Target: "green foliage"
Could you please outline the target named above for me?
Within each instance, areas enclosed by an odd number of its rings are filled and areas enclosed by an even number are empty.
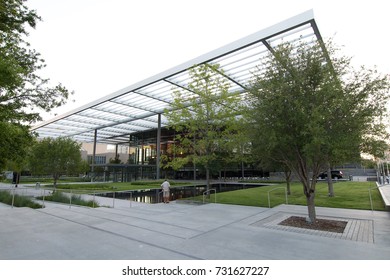
[[[53,183],[53,179],[51,175],[47,176],[33,176],[35,177],[29,176],[22,176],[20,179],[20,183],[23,184],[35,184],[38,182],[41,184],[48,184]],[[85,178],[77,177],[67,177],[63,176],[59,178],[57,182],[59,183],[76,182],[91,182],[90,178],[86,177]],[[10,182],[10,180],[5,180],[5,182]]]
[[[80,164],[80,170],[79,168],[80,173],[84,173],[84,174],[90,171],[91,168],[89,164],[86,160],[82,160],[82,162]]]
[[[40,119],[39,114],[33,111],[29,112],[25,109],[31,109],[36,107],[48,111],[65,103],[69,95],[68,90],[61,85],[48,88],[49,80],[39,76],[37,72],[45,67],[44,61],[36,51],[29,48],[29,43],[24,40],[28,36],[27,27],[35,28],[37,22],[40,18],[35,11],[30,10],[24,5],[23,0],[0,0],[0,121],[27,122],[33,122]]]
[[[81,153],[80,152],[81,145],[72,139],[59,137],[55,139],[49,138],[41,139],[43,140],[37,142],[32,146],[30,155],[29,156],[30,170],[35,175],[43,175],[52,174],[54,179],[54,186],[61,175],[71,175],[80,172],[82,165]]]
[[[80,184],[75,183],[73,184],[63,184],[57,185],[59,191],[60,190],[71,190],[69,189],[76,190],[86,190],[84,191],[93,190],[112,190],[113,188],[114,187],[109,184],[102,183]],[[54,186],[48,185],[44,186],[47,187],[52,187]]]
[[[44,197],[46,201],[49,201],[70,204],[70,201],[72,204],[79,205],[89,207],[99,207],[99,205],[96,201],[90,200],[86,200],[82,199],[80,195],[74,195],[76,194],[71,195],[65,194],[59,191],[55,191],[52,195]],[[43,199],[42,197],[39,199]]]
[[[248,118],[251,125],[254,153],[267,161],[276,161],[286,165],[297,174],[304,187],[304,193],[313,210],[317,175],[330,164],[340,163],[346,160],[355,160],[362,151],[380,157],[386,148],[385,141],[387,135],[383,124],[390,85],[388,77],[378,74],[375,70],[361,69],[357,72],[351,67],[349,57],[338,56],[336,48],[332,46],[331,42],[326,45],[326,53],[323,44],[315,42],[299,42],[288,44],[280,44],[267,59],[267,68],[262,75],[255,76],[250,92],[251,96]],[[315,219],[314,209],[310,214]]]
[[[163,182],[163,180],[159,180],[155,181],[137,181],[131,182],[131,185],[138,186],[142,186],[147,185],[149,186],[156,185],[160,186]],[[170,182],[171,185],[175,183],[174,182]]]
[[[118,153],[113,160],[111,157],[109,160],[110,165],[111,164],[120,164],[122,163],[119,157],[120,157]]]
[[[369,168],[373,169],[377,168],[377,163],[375,161],[368,159],[361,159],[361,163],[364,168]]]
[[[33,138],[29,131],[28,127],[23,125],[9,123],[0,121],[0,170],[4,169],[6,165],[14,165],[11,170],[20,171],[18,165],[22,165],[26,157],[29,145],[31,144]]]
[[[131,185],[134,186],[142,186],[146,185],[151,186],[157,185],[156,186],[160,187],[160,185],[165,181],[163,180],[157,180],[153,181],[137,181],[131,182]],[[189,183],[183,182],[181,182],[169,181],[170,185],[184,185]]]
[[[16,207],[27,207],[35,209],[42,208],[42,206],[40,204],[35,202],[31,200],[31,198],[15,194],[14,199],[13,206]],[[6,191],[0,191],[0,202],[5,204],[12,205],[12,195],[10,192]]]
[[[11,164],[13,168],[20,169],[24,163],[24,159],[26,155],[26,151],[33,136],[26,125],[40,120],[40,116],[36,109],[48,111],[65,103],[70,94],[68,90],[60,84],[53,87],[49,86],[49,79],[43,78],[38,75],[38,72],[45,67],[44,61],[38,52],[30,48],[29,43],[25,40],[28,36],[27,28],[35,28],[37,22],[41,19],[34,10],[30,10],[24,4],[25,0],[0,0],[0,156],[0,169],[4,168],[7,163]]]
[[[220,160],[225,150],[231,148],[232,136],[238,132],[237,115],[240,110],[236,104],[240,104],[238,94],[229,91],[229,81],[216,73],[222,72],[217,66],[207,65],[201,65],[195,66],[190,70],[191,82],[187,87],[187,90],[177,90],[173,91],[174,101],[171,108],[165,112],[170,125],[176,132],[176,142],[167,155],[162,155],[162,161],[165,167],[169,167],[176,169],[191,163],[205,168],[207,179],[212,166],[216,161]]]

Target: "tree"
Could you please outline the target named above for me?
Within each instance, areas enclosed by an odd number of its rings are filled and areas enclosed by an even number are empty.
[[[237,113],[238,95],[233,93],[229,92],[229,82],[217,73],[222,71],[217,66],[207,65],[194,66],[190,71],[191,82],[185,90],[177,90],[173,92],[174,100],[171,108],[165,112],[167,118],[169,122],[170,127],[176,131],[175,157],[164,166],[177,169],[189,163],[202,166],[206,170],[207,190],[209,190],[210,178],[210,171],[213,164],[218,158],[234,132]],[[162,160],[166,160],[163,156]]]
[[[112,164],[119,164],[123,163],[121,162],[119,154],[116,154],[114,158],[115,159],[111,158],[109,159],[109,163]]]
[[[42,110],[49,111],[65,103],[70,94],[68,90],[60,84],[53,87],[49,87],[49,79],[43,78],[38,75],[38,71],[45,67],[44,61],[36,51],[30,48],[29,44],[25,39],[28,35],[27,28],[35,28],[37,22],[41,19],[34,10],[29,10],[24,4],[25,0],[0,0],[0,122],[2,126],[3,137],[0,141],[8,145],[0,148],[17,153],[26,148],[19,146],[15,148],[13,138],[4,135],[13,135],[23,127],[27,142],[33,135],[26,135],[26,126],[41,119],[36,109],[38,108]],[[6,153],[1,153],[2,162],[13,157],[5,157]],[[0,168],[5,167],[0,164]]]
[[[222,147],[224,151],[224,155],[221,160],[226,164],[230,164],[235,163],[241,165],[241,177],[243,180],[245,176],[245,172],[244,165],[247,163],[252,163],[251,150],[252,146],[246,130],[245,119],[241,117],[242,113],[243,107],[240,106],[234,110],[233,114],[237,114],[236,118],[232,120],[230,124],[228,137],[229,137]]]
[[[26,112],[26,108],[39,108],[48,111],[65,103],[69,95],[69,91],[60,84],[53,87],[49,87],[49,79],[42,78],[36,73],[45,67],[44,61],[36,51],[29,48],[30,44],[24,40],[28,35],[26,25],[35,28],[37,23],[41,18],[37,15],[35,11],[30,10],[23,4],[24,0],[0,0],[0,120],[4,121],[8,120],[15,121],[33,122],[41,119],[38,112]]]
[[[330,42],[325,45],[320,42],[312,42],[308,44],[303,42],[279,45],[267,59],[268,66],[263,75],[254,76],[250,94],[250,123],[252,127],[254,142],[257,146],[255,150],[260,151],[259,156],[265,155],[268,159],[285,164],[297,175],[303,186],[303,190],[307,203],[309,220],[313,223],[316,219],[315,204],[315,189],[318,175],[330,163],[338,162],[352,157],[361,152],[380,153],[385,147],[383,140],[386,136],[382,119],[386,112],[386,100],[388,99],[389,81],[388,77],[379,75],[376,71],[363,68],[356,72],[352,67],[349,58],[342,56],[337,56],[336,48]],[[375,151],[376,146],[380,148]]]
[[[0,122],[0,169],[7,167],[17,172],[21,172],[25,164],[25,160],[27,155],[29,146],[33,140],[33,136],[31,135],[28,127],[23,125],[17,124],[11,124],[7,122]]]
[[[5,122],[0,122],[0,168],[3,168],[7,163],[7,161],[18,161],[26,156],[26,149],[32,140],[32,136],[29,132],[28,127],[20,125],[15,125]]]
[[[80,150],[82,145],[69,138],[60,137],[55,139],[51,138],[45,138],[35,143],[32,147],[29,156],[29,163],[31,172],[36,175],[45,175],[52,174],[54,181],[54,188],[57,184],[57,181],[61,175],[69,175],[77,173],[83,168]]]

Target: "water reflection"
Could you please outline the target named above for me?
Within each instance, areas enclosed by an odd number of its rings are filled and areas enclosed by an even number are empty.
[[[145,203],[158,203],[162,202],[162,194],[160,189],[143,189],[145,190],[126,191],[97,194],[96,195],[112,198],[114,196],[118,199],[124,199],[128,200],[132,199],[133,201]],[[171,188],[171,194],[170,201],[184,198],[189,198],[197,196],[201,196],[206,190],[206,185],[196,185],[198,186],[172,187]],[[210,188],[215,189],[217,193],[236,190],[256,187],[265,186],[265,184],[261,184],[227,183],[219,183],[217,184],[211,184]]]

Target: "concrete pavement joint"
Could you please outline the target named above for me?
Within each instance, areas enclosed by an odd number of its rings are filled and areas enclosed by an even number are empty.
[[[153,247],[171,252],[180,255],[187,257],[191,259],[204,260],[195,256],[174,250],[158,245],[138,239],[120,234],[112,231],[110,231],[93,226],[79,222],[66,218],[49,213],[45,212],[41,212],[41,213],[57,218],[73,223],[90,228],[91,229],[117,236],[128,240],[135,241],[139,243]]]
[[[259,212],[254,214],[253,214],[233,221],[226,224],[224,224],[212,229],[201,233],[197,235],[195,235],[189,238],[190,239],[196,238],[205,234],[207,234],[211,232],[216,231],[220,229],[231,225],[242,221],[258,215],[264,212]]]
[[[119,221],[114,219],[106,218],[96,215],[86,214],[78,211],[70,210],[72,212],[80,214],[89,217],[97,218],[103,220],[109,221],[124,225],[141,229],[153,232],[162,234],[173,237],[184,239],[187,239],[177,235],[171,234],[169,234],[165,232],[157,230],[152,230],[151,228],[138,226],[130,223],[122,222]],[[202,231],[196,229],[192,229],[187,227],[178,226],[158,221],[152,221],[153,222],[154,223],[178,228],[197,232],[201,232]],[[151,221],[150,219],[146,219],[137,217],[129,216],[121,214],[116,213],[116,215],[118,215],[122,217],[127,217],[133,219],[144,221],[151,222]]]

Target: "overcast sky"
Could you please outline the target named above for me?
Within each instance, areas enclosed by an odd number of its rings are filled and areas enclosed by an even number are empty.
[[[389,37],[390,18],[385,0],[358,1],[330,0],[307,1],[303,0],[274,0],[270,1],[258,0],[144,0],[140,1],[120,0],[28,0],[26,5],[36,10],[43,20],[39,22],[36,29],[31,31],[28,40],[34,49],[41,53],[47,64],[42,76],[50,78],[53,83],[60,82],[75,93],[74,100],[61,108],[54,110],[52,114],[43,114],[45,120],[52,118],[56,114],[62,114],[163,71],[303,12],[312,9],[321,34],[326,39],[333,36],[335,44],[344,45],[343,54],[353,57],[354,65],[377,66],[381,73],[390,74]]]

